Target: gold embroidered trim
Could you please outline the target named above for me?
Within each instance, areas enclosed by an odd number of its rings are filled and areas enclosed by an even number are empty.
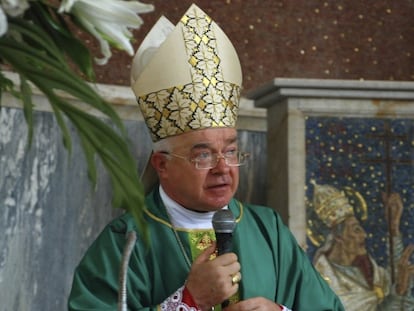
[[[170,228],[173,228],[172,224],[171,224],[167,221],[161,218],[156,216],[147,209],[144,210],[144,211],[148,216],[156,221],[157,221],[165,225]]]

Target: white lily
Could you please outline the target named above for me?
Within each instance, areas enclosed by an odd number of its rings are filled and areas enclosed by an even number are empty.
[[[138,1],[108,0],[64,0],[59,8],[59,12],[69,12],[75,16],[83,26],[88,31],[98,39],[103,57],[94,59],[99,64],[104,66],[112,55],[110,48],[110,44],[121,50],[125,50],[129,55],[133,56],[134,51],[131,42],[132,34],[128,28],[138,29],[144,23],[138,13],[145,13],[153,11],[153,5],[142,3]]]
[[[4,35],[7,32],[8,28],[7,15],[14,17],[21,15],[25,10],[29,8],[29,4],[27,0],[0,0],[0,37]]]
[[[4,12],[8,15],[15,17],[21,15],[25,10],[29,8],[29,5],[28,0],[0,0],[0,5]]]
[[[0,37],[4,35],[7,31],[8,27],[7,18],[1,6],[0,7]]]

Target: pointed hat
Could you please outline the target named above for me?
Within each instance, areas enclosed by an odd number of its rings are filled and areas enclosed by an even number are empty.
[[[193,4],[187,11],[175,27],[164,16],[155,24],[142,43],[133,60],[131,72],[131,84],[152,139],[155,142],[167,137],[195,130],[214,127],[235,127],[236,123],[242,78],[241,66],[236,51],[229,39],[215,22],[202,10]]]
[[[319,218],[324,222],[327,227],[331,228],[340,223],[350,216],[354,216],[354,210],[349,201],[345,193],[330,185],[319,185],[314,181],[310,181],[314,186],[313,202],[315,211]]]

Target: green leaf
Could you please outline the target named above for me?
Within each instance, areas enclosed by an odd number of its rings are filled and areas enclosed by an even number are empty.
[[[94,162],[94,156],[97,154],[106,168],[110,176],[113,189],[113,205],[118,208],[122,207],[131,212],[138,224],[143,228],[145,227],[142,213],[144,206],[144,193],[143,188],[140,182],[135,161],[129,150],[126,140],[121,137],[113,128],[98,118],[92,116],[52,94],[45,92],[52,104],[55,110],[62,111],[74,125],[81,139],[85,155],[89,165],[88,170],[88,174],[92,182],[96,183],[96,168]],[[43,90],[48,80],[37,80],[38,87]]]
[[[104,101],[84,80],[72,73],[69,69],[60,67],[59,62],[50,59],[42,53],[32,49],[23,43],[14,41],[6,38],[0,38],[0,49],[3,57],[19,72],[23,72],[27,78],[35,84],[40,79],[44,79],[48,80],[48,88],[62,90],[85,102],[106,115],[115,122],[119,129],[124,130],[121,120],[110,104]]]
[[[69,154],[71,154],[72,148],[72,142],[71,138],[70,133],[67,127],[61,111],[59,107],[59,104],[61,99],[52,92],[48,90],[43,86],[38,83],[39,88],[42,90],[47,97],[48,98],[53,110],[58,125],[62,132],[62,138],[64,147],[68,150]]]
[[[31,50],[38,52],[35,54],[43,54],[49,58],[52,57],[54,61],[58,61],[60,65],[64,67],[68,67],[67,63],[56,44],[51,39],[41,28],[34,24],[22,19],[16,18],[10,18],[8,27],[11,34],[15,33],[19,33],[22,37],[23,40],[19,40],[9,35],[1,38],[7,38],[11,41],[19,42],[21,46],[25,46],[30,47]],[[1,53],[1,54],[3,58],[3,53]]]
[[[67,55],[82,73],[91,81],[95,80],[95,75],[93,67],[93,60],[89,49],[77,38],[73,35],[62,15],[58,13],[56,9],[40,2],[35,2],[31,5],[32,9],[30,11],[31,17],[35,24],[42,28],[42,31],[48,34],[58,48],[62,55]]]
[[[114,129],[103,121],[81,110],[55,95],[44,92],[51,102],[52,106],[55,111],[63,112],[75,127],[81,140],[83,148],[88,164],[88,174],[93,184],[96,184],[96,167],[94,162],[95,154],[98,155],[107,170],[110,177],[113,190],[113,205],[117,208],[124,208],[132,214],[140,228],[146,228],[143,216],[144,202],[144,193],[143,188],[140,182],[135,161],[129,150],[126,140],[121,137]],[[42,90],[45,88],[44,84],[46,80],[38,80],[37,85]],[[141,234],[146,235],[145,229]]]
[[[24,76],[20,75],[20,89],[22,96],[23,107],[24,115],[28,128],[28,146],[30,147],[32,142],[33,132],[33,112],[32,95],[31,88]]]
[[[94,161],[94,155],[96,151],[109,174],[112,182],[113,194],[113,205],[116,207],[122,207],[131,212],[138,224],[143,228],[145,227],[142,211],[144,207],[144,192],[138,176],[135,161],[129,151],[126,141],[119,139],[115,131],[101,120],[97,119],[86,113],[70,105],[60,100],[59,107],[72,122],[76,128],[84,146],[85,155],[89,164]],[[93,180],[95,180],[96,174],[96,168],[93,163],[89,172]]]
[[[19,97],[18,93],[14,90],[14,86],[13,81],[12,81],[9,79],[0,71],[0,108],[2,107],[1,102],[3,91],[8,92],[10,92],[13,96],[18,97]],[[1,113],[1,108],[0,111]]]
[[[79,135],[84,152],[85,157],[87,162],[88,172],[88,176],[94,186],[96,185],[97,181],[97,171],[95,163],[95,151],[93,146],[85,136],[80,134],[81,135]]]
[[[14,87],[13,81],[9,79],[0,71],[0,91],[7,91],[9,92],[13,90],[13,85]]]
[[[0,61],[10,65],[19,75],[21,80],[20,93],[14,92],[13,83],[0,72],[0,97],[3,91],[8,91],[22,99],[26,122],[29,127],[29,145],[33,135],[33,112],[32,93],[33,85],[39,89],[48,99],[61,131],[64,145],[71,153],[72,145],[71,136],[66,123],[70,122],[74,127],[79,137],[88,166],[88,175],[93,185],[96,185],[97,177],[96,157],[100,159],[107,171],[112,183],[114,207],[122,207],[131,212],[141,229],[146,227],[143,219],[144,203],[144,191],[139,179],[135,160],[128,147],[126,132],[123,123],[111,105],[107,102],[87,83],[75,72],[68,62],[73,62],[88,77],[92,77],[92,60],[88,49],[76,38],[60,14],[56,14],[56,8],[49,6],[49,2],[37,1],[32,1],[29,8],[25,13],[26,20],[19,18],[8,18],[9,31],[0,38]],[[70,95],[83,103],[87,111],[96,110],[102,117],[93,116],[71,103]],[[143,229],[142,233],[145,237],[147,232]]]

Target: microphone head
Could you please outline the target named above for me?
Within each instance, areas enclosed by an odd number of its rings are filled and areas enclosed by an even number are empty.
[[[215,232],[220,233],[232,233],[234,229],[236,224],[235,219],[232,213],[229,209],[221,209],[223,210],[218,210],[213,216],[212,220],[212,224],[215,231]]]

